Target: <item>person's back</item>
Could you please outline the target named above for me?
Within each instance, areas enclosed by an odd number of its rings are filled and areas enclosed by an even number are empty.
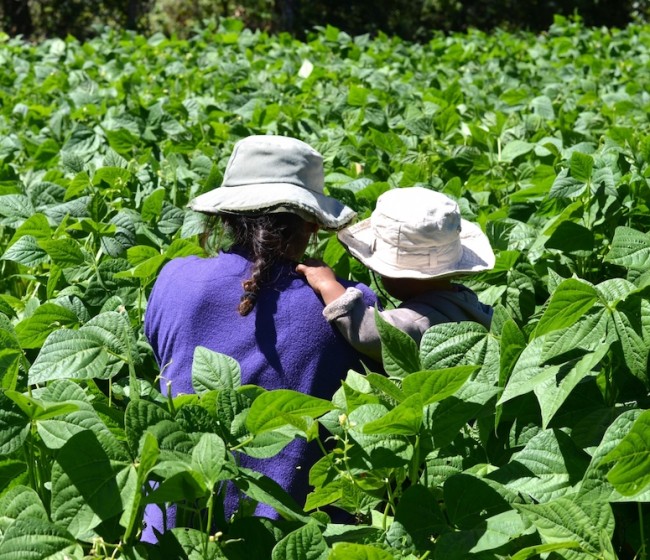
[[[191,376],[193,354],[198,346],[230,356],[240,364],[243,384],[253,384],[268,389],[290,389],[330,400],[349,370],[361,368],[360,356],[322,316],[322,303],[295,269],[313,234],[320,228],[338,230],[354,217],[354,211],[323,193],[323,168],[320,154],[300,141],[286,137],[256,136],[238,142],[228,163],[222,186],[199,196],[190,203],[193,210],[217,216],[217,238],[226,238],[231,246],[210,258],[187,257],[171,260],[162,270],[149,297],[145,319],[145,331],[161,370],[161,389],[174,395],[193,392]],[[238,464],[269,476],[301,504],[307,496],[309,470],[321,453],[315,445],[296,438],[276,456],[262,460],[237,452]],[[174,509],[166,512],[167,523],[159,508],[147,507],[144,541],[156,541],[154,528],[160,532],[175,526]],[[241,496],[230,483],[224,505],[226,519],[238,509]],[[270,507],[260,503],[255,514],[278,519],[278,513]],[[368,287],[358,284],[368,305],[374,305],[376,297]],[[210,223],[203,240],[212,238]]]

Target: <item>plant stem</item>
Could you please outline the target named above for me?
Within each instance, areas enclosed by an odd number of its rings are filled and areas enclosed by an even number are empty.
[[[647,560],[646,548],[646,544],[644,526],[643,513],[642,506],[641,502],[637,502],[639,521],[640,534],[641,546],[638,556],[639,560]]]

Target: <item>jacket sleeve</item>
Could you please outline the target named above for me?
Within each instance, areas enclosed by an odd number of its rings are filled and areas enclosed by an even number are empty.
[[[362,291],[354,287],[348,287],[343,295],[323,308],[323,316],[339,330],[346,340],[358,351],[380,363],[381,363],[381,343],[374,316],[374,308],[366,305]]]

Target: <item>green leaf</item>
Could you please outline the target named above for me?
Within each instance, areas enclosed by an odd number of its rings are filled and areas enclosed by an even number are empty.
[[[579,224],[569,221],[563,221],[554,230],[549,239],[545,242],[545,246],[550,249],[554,249],[562,251],[566,253],[591,253],[594,251],[595,239],[593,231]]]
[[[567,550],[572,550],[581,548],[579,543],[576,541],[563,541],[546,544],[535,545],[519,550],[518,552],[511,556],[511,560],[528,560],[532,558],[539,558],[542,553],[549,552]]]
[[[194,351],[192,367],[192,386],[197,394],[202,394],[211,390],[235,389],[241,386],[241,370],[238,362],[231,357],[211,350],[201,346],[197,346]]]
[[[141,456],[143,452],[143,446],[146,442],[145,434],[148,432],[155,436],[160,451],[170,452],[173,456],[189,462],[194,445],[189,435],[173,417],[161,406],[143,399],[131,400],[126,409],[124,419],[126,436],[129,448],[134,456]]]
[[[569,489],[582,478],[587,466],[587,456],[582,450],[578,449],[569,436],[558,430],[547,429],[539,432],[529,440],[524,449],[513,454],[508,464],[491,473],[487,477],[504,485],[510,490],[524,494],[539,502],[546,502],[566,494]]]
[[[505,145],[501,153],[501,160],[506,161],[512,161],[518,157],[526,154],[530,152],[534,149],[535,145],[531,143],[519,140],[513,140]]]
[[[273,480],[261,474],[246,468],[239,468],[238,475],[232,480],[239,489],[252,499],[272,506],[280,515],[286,519],[300,521],[303,523],[307,523],[313,519],[310,516],[306,515],[292,497],[285,491]]]
[[[53,263],[63,267],[83,264],[85,260],[83,253],[78,242],[70,238],[62,238],[64,239],[42,240],[38,242],[39,246],[47,252]]]
[[[36,238],[31,235],[24,235],[10,247],[5,251],[1,258],[4,260],[10,260],[29,267],[33,267],[46,262],[50,259],[45,250],[41,248]]]
[[[592,284],[583,281],[570,278],[563,281],[553,293],[545,310],[535,330],[535,336],[537,337],[554,330],[571,326],[590,310],[599,298],[599,294]]]
[[[420,359],[423,370],[436,370],[461,365],[480,364],[487,348],[488,332],[482,325],[471,321],[465,321],[457,323],[446,323],[433,326],[426,331],[420,344]]]
[[[646,410],[636,419],[629,432],[616,447],[609,452],[602,460],[603,464],[615,463],[607,475],[609,482],[622,494],[626,496],[633,496],[645,489],[650,482],[650,411]]]
[[[218,481],[222,479],[221,473],[226,459],[226,446],[223,440],[215,434],[209,433],[203,433],[192,454],[192,467],[203,476],[205,487],[211,490]]]
[[[20,343],[23,348],[40,348],[49,334],[62,327],[71,328],[78,326],[79,320],[76,314],[70,310],[54,303],[47,302],[37,308],[33,314],[16,325],[16,334]]]
[[[421,369],[418,353],[418,347],[414,340],[409,335],[395,327],[384,319],[376,308],[375,310],[375,320],[381,341],[382,351],[382,360],[386,373],[390,376],[401,378],[410,373],[418,371]]]
[[[419,394],[424,405],[442,400],[454,394],[465,382],[471,375],[479,369],[479,366],[455,366],[457,367],[448,368],[435,371],[423,371],[414,373],[404,378],[402,388],[405,395],[410,396],[415,394]]]
[[[7,529],[0,544],[0,560],[16,560],[17,558],[32,559],[68,558],[81,560],[84,556],[82,548],[77,542],[73,535],[57,525],[41,519],[26,518],[17,520]]]
[[[59,451],[52,467],[52,520],[78,538],[82,537],[102,522],[122,513],[123,507],[121,490],[129,484],[129,465],[120,465],[112,462],[93,432],[86,430],[74,435]]]
[[[642,382],[647,383],[649,346],[640,334],[637,333],[630,319],[626,314],[615,311],[611,315],[612,330],[616,332],[618,339],[621,343],[625,362],[632,374],[639,378]]]
[[[625,267],[642,269],[646,267],[650,259],[650,234],[644,233],[635,229],[624,226],[618,226],[615,231],[614,237],[610,246],[610,250],[604,258],[605,262],[609,262]]]
[[[25,442],[29,433],[30,424],[28,419],[19,407],[11,400],[7,397],[3,390],[0,394],[0,455],[8,455],[21,448]]]
[[[136,342],[129,323],[125,315],[115,312],[106,312],[94,317],[77,331],[62,329],[53,332],[49,335],[29,372],[29,383],[34,384],[59,379],[81,379],[96,378],[107,379],[113,377],[131,359],[135,360]]]
[[[591,371],[598,366],[609,351],[609,345],[600,343],[595,352],[587,354],[575,362],[568,362],[562,365],[556,376],[546,378],[535,384],[533,389],[540,405],[542,416],[542,428],[547,428],[551,420],[568,398],[571,393],[582,380],[589,375],[596,375]]]
[[[316,525],[316,523],[310,523],[293,531],[277,543],[272,552],[272,560],[327,560],[329,550],[321,532]]]
[[[575,150],[571,155],[570,166],[571,176],[578,181],[585,183],[591,179],[593,170],[594,160],[592,156],[588,154],[584,154]]]
[[[423,418],[423,406],[422,399],[419,393],[411,395],[381,418],[367,423],[363,427],[364,434],[383,435],[416,435],[419,433]]]
[[[441,510],[435,495],[431,488],[417,484],[407,488],[398,503],[395,518],[386,535],[388,542],[398,549],[413,546],[419,551],[431,550],[433,546],[433,541],[435,537],[450,529]]]
[[[4,532],[10,527],[13,522],[19,519],[34,519],[44,521],[48,521],[48,514],[41,500],[36,491],[31,488],[17,484],[1,494],[0,501],[0,530]]]
[[[316,418],[333,409],[333,404],[326,400],[300,393],[296,391],[285,389],[279,389],[262,393],[254,400],[246,420],[246,425],[252,434],[258,434],[288,424],[294,425],[300,428],[303,424],[302,417]]]
[[[582,550],[590,554],[584,558],[598,556],[603,552],[601,530],[605,532],[610,541],[614,528],[614,517],[610,505],[605,502],[587,502],[572,496],[565,496],[549,502],[532,505],[526,504],[514,504],[515,508],[536,527],[544,543],[555,543],[559,541],[574,541],[579,543]]]
[[[0,371],[2,376],[0,380],[0,386],[4,389],[12,389],[16,387],[23,357],[23,352],[15,334],[3,328],[0,328]]]
[[[59,416],[65,415],[71,412],[78,410],[77,404],[63,402],[47,403],[16,391],[8,390],[4,394],[18,405],[23,412],[31,421],[40,420],[45,420]]]
[[[370,545],[347,543],[336,543],[333,548],[327,560],[394,560],[394,556],[386,550]]]

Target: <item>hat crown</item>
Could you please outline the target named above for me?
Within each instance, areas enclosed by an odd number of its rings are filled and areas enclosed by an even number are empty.
[[[385,192],[378,198],[376,208],[371,217],[371,226],[376,237],[395,249],[409,253],[428,252],[460,245],[461,217],[457,203],[443,194],[421,187],[412,187],[405,189],[396,189]]]
[[[241,140],[236,144],[228,162],[221,187],[239,187],[249,185],[261,185],[288,184],[300,187],[321,195],[324,190],[324,179],[323,160],[321,154],[307,144],[297,139],[288,137],[256,135]]]

